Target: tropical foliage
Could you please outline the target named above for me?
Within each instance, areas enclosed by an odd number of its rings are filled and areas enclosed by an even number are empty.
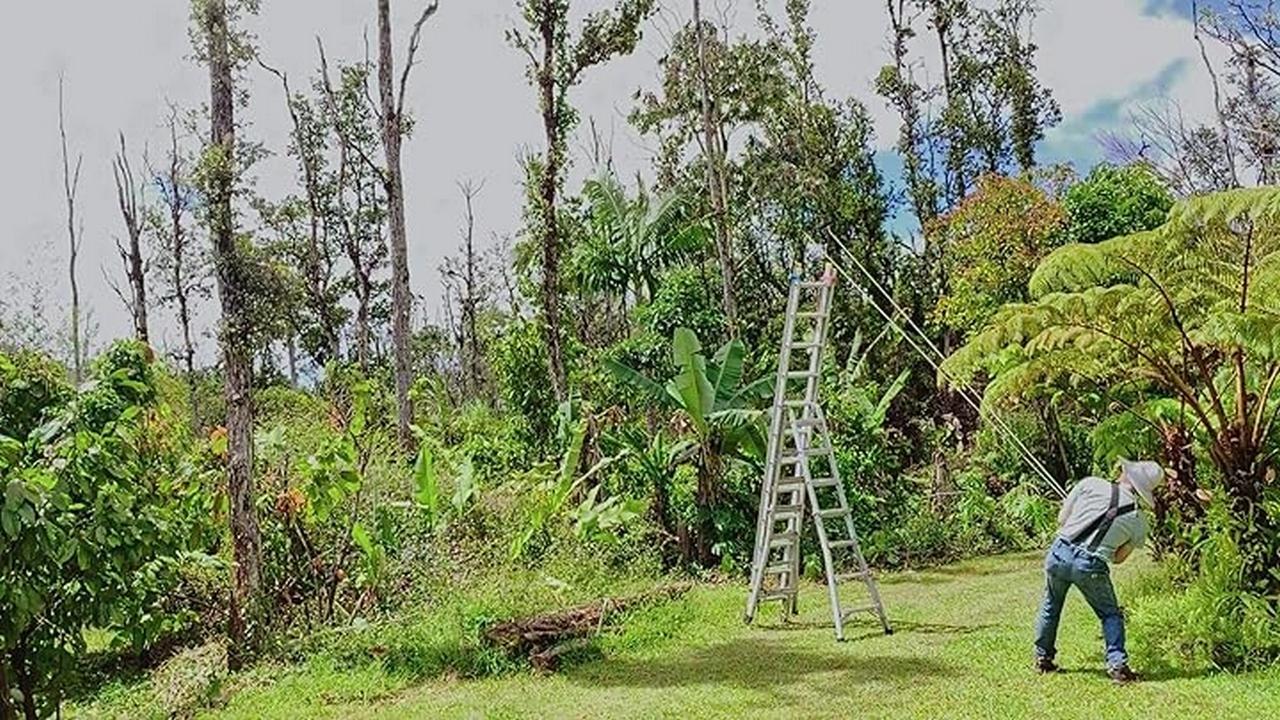
[[[1179,506],[1192,507],[1201,483],[1222,496],[1239,538],[1247,584],[1270,593],[1280,584],[1274,570],[1277,536],[1275,472],[1277,381],[1280,376],[1280,235],[1277,230],[1280,195],[1274,188],[1223,192],[1179,202],[1161,228],[1089,245],[1069,245],[1046,258],[1030,280],[1033,302],[1009,305],[948,362],[948,369],[963,379],[985,370],[993,376],[987,395],[1015,397],[1042,383],[1091,391],[1108,400],[1103,413],[1138,422],[1163,436],[1182,428],[1195,455],[1209,460],[1213,473],[1208,477],[1177,476],[1170,485]],[[1170,468],[1188,468],[1193,465],[1176,456],[1164,458]],[[1133,433],[1127,453],[1140,452],[1142,433]]]

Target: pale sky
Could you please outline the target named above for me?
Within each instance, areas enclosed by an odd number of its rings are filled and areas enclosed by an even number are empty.
[[[5,97],[0,119],[0,279],[15,274],[40,281],[54,301],[52,312],[64,313],[66,236],[57,125],[57,77],[65,74],[69,143],[84,156],[78,212],[84,223],[84,247],[79,275],[85,304],[93,307],[101,341],[129,333],[128,315],[104,279],[104,270],[123,282],[113,241],[123,230],[116,205],[110,165],[120,130],[137,154],[147,145],[157,159],[165,148],[167,102],[193,108],[208,97],[207,75],[189,59],[187,0],[43,0],[39,2],[7,2],[0,12],[0,85]],[[440,12],[427,25],[406,100],[418,123],[403,152],[413,290],[435,308],[439,293],[438,264],[457,247],[463,208],[456,184],[467,179],[486,183],[477,201],[477,238],[518,231],[522,196],[518,155],[541,144],[533,92],[525,82],[522,54],[506,45],[502,32],[519,21],[514,0],[442,0]],[[1129,111],[1142,102],[1168,97],[1202,118],[1209,107],[1209,90],[1186,16],[1189,0],[1042,0],[1045,9],[1036,26],[1040,75],[1062,105],[1065,120],[1042,145],[1044,160],[1073,162],[1085,169],[1100,157],[1095,138],[1100,130],[1126,126]],[[817,72],[832,96],[855,96],[872,112],[886,171],[891,174],[897,122],[871,87],[886,58],[887,23],[883,0],[813,0]],[[265,61],[288,72],[295,88],[302,87],[316,65],[315,36],[323,38],[331,63],[364,56],[364,30],[373,38],[375,0],[262,0],[262,13],[251,22]],[[636,89],[656,86],[657,64],[669,36],[688,11],[689,0],[662,0],[664,14],[649,24],[636,54],[592,70],[571,98],[611,142],[615,163],[627,173],[645,169],[652,148],[625,123]],[[293,161],[283,155],[289,127],[279,82],[255,67],[250,73],[252,135],[280,153],[257,167],[260,192],[276,198],[291,188]],[[707,0],[746,32],[756,21],[753,0]],[[399,53],[422,0],[392,0]],[[173,319],[153,310],[154,333],[162,345],[176,341]],[[588,167],[585,132],[573,148],[577,159],[572,191]],[[586,11],[609,6],[609,0],[574,0],[575,8]]]

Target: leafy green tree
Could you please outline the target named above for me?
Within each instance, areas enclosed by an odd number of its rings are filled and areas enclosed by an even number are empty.
[[[657,138],[661,149],[654,162],[661,188],[680,187],[690,197],[701,197],[718,158],[703,137],[702,85],[709,89],[715,134],[726,144],[741,144],[744,149],[724,161],[729,226],[734,239],[730,261],[736,274],[733,288],[742,334],[749,345],[760,341],[779,311],[791,270],[811,243],[827,241],[828,233],[835,233],[887,282],[893,255],[882,229],[890,204],[874,157],[872,129],[866,109],[854,98],[831,98],[816,80],[812,55],[816,34],[809,24],[809,2],[792,0],[777,19],[764,4],[757,4],[759,33],[731,39],[705,22],[701,34],[689,25],[673,36],[658,89],[642,92],[630,119],[640,132]],[[851,300],[842,296],[836,335],[847,342]],[[704,202],[703,213],[714,218],[720,210]]]
[[[332,201],[325,217],[329,235],[335,237],[349,265],[348,272],[342,283],[355,297],[353,349],[356,362],[367,371],[371,362],[377,327],[386,326],[391,316],[388,279],[380,278],[388,265],[388,255],[385,228],[387,220],[386,194],[381,171],[368,159],[375,156],[380,144],[376,116],[370,102],[369,81],[372,71],[368,63],[338,64],[336,84],[331,79],[322,45],[320,51],[320,75],[314,86],[329,129],[336,138],[336,163],[329,181],[333,184]]]
[[[604,365],[618,381],[641,391],[647,400],[668,411],[676,413],[691,443],[686,456],[693,459],[698,471],[697,506],[700,524],[694,537],[695,559],[706,568],[712,566],[715,560],[712,548],[716,538],[712,514],[720,497],[725,461],[733,459],[762,461],[765,448],[760,403],[772,394],[772,377],[744,383],[745,345],[738,339],[726,344],[708,361],[697,338],[688,328],[678,328],[672,338],[672,360],[679,373],[662,384],[616,361],[606,360]]]
[[[752,242],[746,253],[759,259],[749,274],[759,288],[762,281],[783,293],[794,264],[803,258],[807,246],[816,243],[828,244],[828,233],[839,237],[886,281],[890,252],[882,229],[890,211],[882,178],[874,160],[873,128],[864,106],[854,98],[831,99],[816,79],[812,54],[816,35],[809,25],[809,1],[793,0],[786,5],[785,22],[781,24],[761,8],[758,23],[765,32],[776,69],[786,91],[773,96],[761,109],[761,131],[748,138],[742,160],[738,203],[746,210],[739,231]]]
[[[285,102],[292,124],[288,153],[296,160],[302,197],[289,195],[276,204],[260,200],[257,209],[265,225],[276,233],[278,246],[298,271],[305,315],[296,322],[303,345],[317,366],[323,367],[328,361],[341,359],[341,334],[347,313],[341,304],[342,294],[337,267],[340,251],[330,232],[335,224],[329,220],[338,187],[330,171],[327,154],[329,130],[322,107],[305,94],[292,91],[287,74],[266,65],[260,58],[258,63],[280,78],[284,90]]]
[[[1047,130],[1061,120],[1061,113],[1049,89],[1035,76],[1038,47],[1029,39],[1039,7],[1035,0],[1004,0],[981,7],[970,0],[890,0],[887,4],[891,26],[893,63],[884,67],[877,79],[877,90],[902,117],[898,146],[906,168],[907,194],[922,226],[964,199],[980,176],[989,173],[1009,174],[1015,167],[1025,172],[1035,166],[1035,146]],[[920,35],[921,24],[932,33],[941,67],[940,84],[921,84],[915,72],[920,63],[911,48]]]
[[[992,375],[987,398],[1015,397],[1048,383],[1067,383],[1123,402],[1126,390],[1140,398],[1137,404],[1122,404],[1119,413],[1153,427],[1169,409],[1186,417],[1195,451],[1210,461],[1239,541],[1246,581],[1256,590],[1273,594],[1280,585],[1274,566],[1280,528],[1275,477],[1277,382],[1280,378],[1280,189],[1261,188],[1224,192],[1179,202],[1161,228],[1092,244],[1073,244],[1053,252],[1037,269],[1030,283],[1032,301],[1008,305],[945,364],[949,376],[967,380],[982,370]]]
[[[0,483],[4,495],[0,507],[0,717],[47,717],[57,709],[67,673],[84,647],[83,630],[91,626],[116,630],[139,650],[174,620],[159,606],[180,556],[207,541],[212,502],[206,488],[211,479],[201,465],[181,462],[174,416],[158,399],[156,369],[150,362],[150,350],[132,341],[116,344],[96,363],[90,380],[77,392],[67,385],[60,368],[36,355],[0,356]]]
[[[946,288],[935,309],[935,317],[942,325],[966,336],[982,328],[994,313],[1007,303],[1025,301],[1027,297],[1027,283],[1039,262],[1066,239],[1067,219],[1063,209],[1044,192],[1029,181],[991,175],[979,179],[975,191],[952,211],[938,218],[927,230],[941,248],[941,262]]]
[[[565,238],[561,225],[560,196],[568,163],[568,140],[579,119],[568,99],[568,91],[580,82],[585,71],[618,55],[631,54],[640,38],[640,24],[654,9],[654,0],[619,0],[615,8],[589,14],[582,23],[576,38],[569,29],[570,0],[521,0],[519,5],[527,30],[512,29],[507,32],[508,42],[527,56],[527,75],[536,90],[546,146],[542,156],[526,158],[526,229],[536,239],[540,250],[541,301],[550,384],[558,401],[568,398],[568,375],[566,371],[561,312],[561,267]]]
[[[1149,166],[1142,164],[1116,166],[1104,163],[1095,167],[1085,179],[1069,187],[1062,197],[1062,204],[1070,221],[1070,240],[1080,243],[1093,243],[1119,236],[1153,229],[1163,224],[1175,200],[1162,181]]]
[[[702,18],[701,2],[693,2],[693,19],[674,34],[662,63],[658,89],[641,91],[629,120],[642,133],[656,138],[660,148],[653,160],[660,189],[682,188],[686,195],[700,200],[699,207],[714,229],[714,258],[720,267],[721,307],[731,335],[738,333],[738,295],[742,287],[735,277],[743,258],[730,241],[739,212],[733,203],[733,189],[741,180],[728,150],[733,136],[761,119],[761,109],[787,88],[770,41],[757,38],[729,40],[727,31]]]

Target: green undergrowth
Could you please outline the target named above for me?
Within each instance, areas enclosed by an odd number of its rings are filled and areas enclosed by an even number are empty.
[[[423,600],[404,604],[399,610],[376,619],[356,618],[348,624],[297,637],[277,645],[256,667],[230,677],[225,671],[225,649],[217,642],[183,651],[148,672],[134,671],[103,683],[92,697],[70,704],[71,717],[148,718],[187,717],[240,702],[239,697],[280,697],[286,706],[291,698],[321,698],[326,702],[354,703],[373,702],[429,680],[496,676],[519,671],[527,666],[483,643],[482,633],[491,623],[611,597],[640,593],[661,582],[654,569],[641,562],[626,570],[610,569],[589,558],[566,555],[547,559],[538,569],[499,567],[464,573],[441,573],[415,592]]]
[[[570,656],[559,673],[545,677],[472,643],[485,619],[569,604],[592,594],[585,588],[565,588],[532,571],[519,583],[500,583],[398,618],[314,640],[313,653],[302,663],[267,663],[234,678],[225,678],[199,715],[212,718],[633,717],[1003,717],[1106,718],[1280,717],[1280,674],[1275,670],[1236,674],[1216,673],[1207,665],[1173,668],[1159,661],[1160,643],[1144,642],[1140,622],[1130,632],[1135,665],[1148,679],[1137,687],[1114,688],[1103,675],[1098,624],[1078,594],[1070,595],[1060,639],[1061,676],[1038,677],[1029,668],[1032,623],[1043,580],[1038,553],[979,559],[933,569],[887,574],[880,585],[897,633],[886,638],[867,615],[850,624],[847,643],[834,642],[822,586],[804,587],[799,617],[784,623],[775,605],[764,608],[753,627],[742,624],[745,589],[741,583],[699,585],[679,599],[634,610],[592,644]],[[104,694],[72,715],[87,717],[164,717],[174,711],[139,701],[158,684],[154,679]],[[1116,571],[1121,602],[1137,608],[1168,589],[1151,563],[1140,560]],[[634,591],[653,586],[654,577],[626,580]],[[847,587],[847,602],[863,601],[857,587]]]

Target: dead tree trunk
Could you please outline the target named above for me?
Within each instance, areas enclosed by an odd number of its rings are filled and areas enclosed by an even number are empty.
[[[192,261],[188,252],[189,238],[184,229],[184,217],[189,208],[186,191],[187,179],[182,155],[178,143],[176,109],[169,116],[170,146],[168,164],[165,173],[167,189],[165,199],[168,212],[168,227],[165,239],[167,259],[170,265],[166,274],[172,301],[175,305],[183,341],[181,356],[189,388],[192,418],[199,418],[198,399],[194,382],[195,351],[192,333],[191,301],[193,293],[204,286],[200,278],[191,268]]]
[[[482,188],[484,183],[478,186],[468,182],[460,186],[466,206],[466,226],[463,234],[464,248],[463,286],[465,294],[461,303],[462,322],[464,333],[462,350],[467,393],[471,398],[479,395],[481,382],[481,351],[479,345],[477,313],[480,300],[477,282],[477,266],[474,242],[474,218],[473,201]]]
[[[705,34],[701,18],[701,0],[693,0],[693,24],[697,46],[699,89],[708,192],[712,207],[717,256],[722,272],[722,305],[731,336],[737,337],[738,331],[734,262],[728,227],[727,204],[727,182],[724,171],[726,153],[721,141],[722,135],[716,130],[715,111],[712,101],[706,51]]]
[[[398,436],[402,446],[408,450],[414,444],[410,428],[413,413],[410,395],[411,375],[410,321],[412,301],[410,285],[401,163],[402,117],[406,84],[419,43],[422,25],[438,8],[438,0],[428,3],[414,27],[410,39],[405,65],[399,80],[398,94],[395,85],[389,0],[377,0],[379,47],[379,92],[381,108],[380,117],[386,166],[383,177],[387,199],[392,277],[392,334],[397,405],[397,422]]]
[[[559,279],[561,253],[557,211],[557,199],[560,175],[563,164],[564,144],[560,130],[561,122],[556,94],[557,41],[555,13],[549,6],[542,15],[539,30],[542,41],[543,57],[537,75],[540,98],[540,107],[546,144],[539,190],[542,214],[542,273],[541,298],[544,315],[544,331],[547,348],[549,377],[556,400],[562,403],[567,397],[567,377],[563,358]]]
[[[117,241],[117,249],[121,257],[130,289],[127,305],[133,320],[135,336],[142,343],[149,344],[147,296],[145,283],[146,267],[141,248],[142,219],[140,190],[128,159],[124,134],[119,133],[120,150],[113,162],[113,173],[118,203],[128,240],[126,246]]]
[[[260,535],[253,502],[252,453],[253,412],[251,402],[253,361],[245,268],[247,261],[236,245],[232,199],[235,176],[234,156],[235,146],[233,63],[229,53],[230,38],[225,0],[205,0],[205,28],[208,44],[211,131],[210,146],[205,156],[207,179],[207,217],[213,248],[223,320],[220,338],[224,362],[228,436],[227,479],[235,568],[230,607],[228,665],[233,670],[243,667],[256,651],[259,623],[262,618],[260,594],[261,570]]]
[[[71,329],[72,362],[75,381],[79,384],[83,379],[83,354],[80,324],[80,312],[77,262],[82,240],[82,234],[76,224],[75,211],[75,203],[83,155],[78,155],[73,172],[70,165],[65,124],[64,87],[64,79],[59,76],[59,130],[61,142],[64,194],[67,208],[67,226],[69,250],[68,268],[71,296],[70,318]]]

